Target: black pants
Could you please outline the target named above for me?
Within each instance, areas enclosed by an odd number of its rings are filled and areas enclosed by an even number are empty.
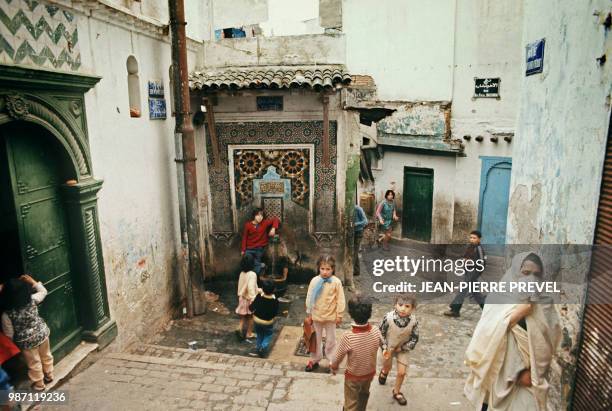
[[[466,297],[470,296],[479,304],[481,308],[484,306],[485,297],[482,293],[476,292],[472,292],[468,289],[464,289],[457,294],[454,299],[450,305],[450,309],[456,313],[459,313]],[[472,283],[477,281],[481,273],[477,271],[470,271],[465,273],[464,281]]]

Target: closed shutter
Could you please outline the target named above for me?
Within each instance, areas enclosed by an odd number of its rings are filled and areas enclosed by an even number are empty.
[[[591,269],[591,276],[583,322],[582,339],[577,365],[575,388],[572,404],[573,411],[595,411],[612,410],[612,304],[606,304],[612,296],[612,245],[612,123],[611,120],[608,136],[598,212],[594,244],[607,246],[599,248],[593,255]]]

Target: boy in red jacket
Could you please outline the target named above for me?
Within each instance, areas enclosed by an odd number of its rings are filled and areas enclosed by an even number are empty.
[[[280,220],[275,217],[269,219],[265,219],[263,209],[259,208],[254,208],[252,215],[252,220],[245,223],[242,239],[241,251],[241,255],[248,254],[253,256],[255,263],[255,271],[258,276],[261,274],[261,260],[263,256],[265,247],[267,246],[269,237],[276,236],[276,230],[279,226]]]

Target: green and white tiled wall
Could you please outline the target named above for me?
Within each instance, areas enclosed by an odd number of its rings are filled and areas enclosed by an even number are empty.
[[[37,67],[42,67],[66,71],[78,71],[81,65],[81,58],[79,48],[79,41],[76,18],[74,14],[62,8],[50,3],[33,0],[0,0],[0,64],[16,64]]]

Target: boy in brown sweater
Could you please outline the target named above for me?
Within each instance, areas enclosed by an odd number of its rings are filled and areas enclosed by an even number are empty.
[[[378,327],[372,327],[369,321],[372,311],[372,304],[360,296],[354,296],[348,303],[349,314],[354,321],[351,331],[344,334],[341,339],[330,368],[334,375],[344,357],[348,356],[345,373],[344,394],[345,399],[344,410],[355,411],[365,411],[370,393],[370,387],[372,380],[376,373],[378,348],[382,342],[382,337]]]

